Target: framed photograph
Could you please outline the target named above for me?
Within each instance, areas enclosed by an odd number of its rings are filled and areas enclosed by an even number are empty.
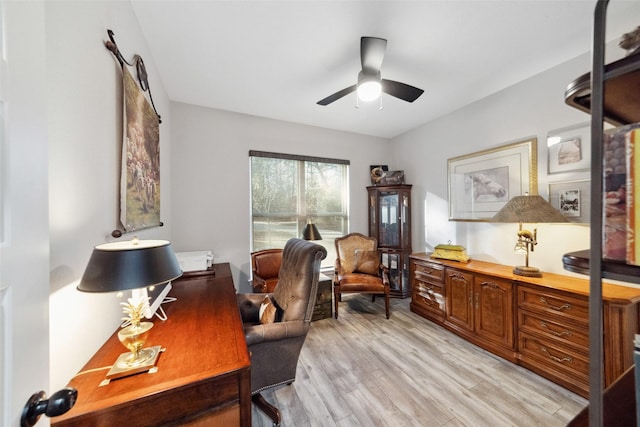
[[[586,123],[577,125],[549,132],[547,139],[548,167],[548,173],[552,174],[566,172],[585,171],[590,169],[591,157],[590,124]]]
[[[512,197],[526,194],[537,194],[537,138],[531,138],[526,140],[454,158],[448,159],[448,183],[449,219],[460,221],[489,221]]]
[[[563,214],[570,222],[586,224],[590,222],[590,179],[584,180],[568,181],[549,183],[548,187],[549,203]]]

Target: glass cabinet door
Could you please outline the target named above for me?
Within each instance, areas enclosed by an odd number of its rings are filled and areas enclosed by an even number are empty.
[[[395,247],[400,244],[399,215],[399,193],[396,191],[382,191],[379,196],[379,228],[378,232],[379,240],[379,246]]]
[[[409,296],[409,269],[408,262],[409,254],[402,251],[393,251],[391,252],[382,252],[382,264],[388,268],[388,274],[391,293],[403,297]]]

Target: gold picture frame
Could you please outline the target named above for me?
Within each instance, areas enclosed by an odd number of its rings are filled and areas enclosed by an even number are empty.
[[[533,195],[538,193],[537,188],[537,138],[533,137],[498,147],[448,159],[448,184],[449,220],[456,221],[488,221],[513,197],[528,193]]]

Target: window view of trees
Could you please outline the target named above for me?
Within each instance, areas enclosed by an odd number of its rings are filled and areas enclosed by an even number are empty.
[[[322,265],[333,265],[335,258],[334,239],[348,233],[348,165],[324,161],[299,160],[288,158],[251,156],[252,235],[253,241],[253,251],[271,248],[282,248],[291,237],[301,237],[303,229],[307,221],[315,223],[323,239],[316,242],[324,246],[329,254]]]

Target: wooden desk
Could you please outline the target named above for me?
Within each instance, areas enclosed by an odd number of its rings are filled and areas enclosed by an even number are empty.
[[[78,399],[74,407],[64,415],[52,419],[52,426],[156,426],[165,425],[214,426],[251,426],[250,360],[235,296],[235,290],[228,264],[215,264],[215,274],[193,275],[174,281],[170,295],[178,300],[163,306],[169,319],[163,322],[156,318],[146,346],[160,345],[167,350],[161,354],[157,362],[158,372],[152,374],[144,373],[115,380],[104,386],[100,386],[110,366],[125,349],[118,340],[116,331],[83,368],[68,384],[78,390]]]

